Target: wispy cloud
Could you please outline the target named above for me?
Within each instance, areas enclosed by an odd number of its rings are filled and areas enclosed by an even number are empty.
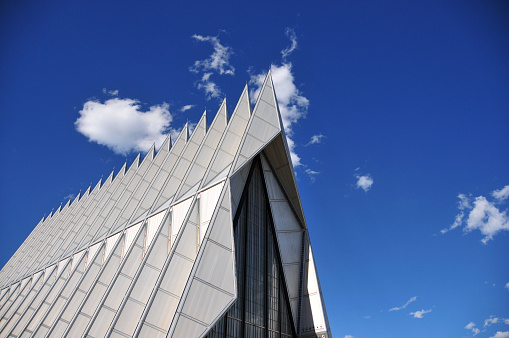
[[[509,290],[509,281],[507,284],[506,282],[505,288]]]
[[[285,32],[286,36],[290,39],[291,43],[290,46],[289,46],[281,51],[283,61],[286,61],[286,58],[297,48],[298,42],[297,44],[297,39],[295,31],[291,28],[286,28]]]
[[[495,335],[489,338],[509,338],[509,331],[501,332],[502,331],[497,331]]]
[[[65,200],[73,199],[76,195],[72,193],[64,197],[64,201]]]
[[[509,318],[501,318],[491,315],[489,318],[484,321],[484,327],[490,326],[490,325],[499,323],[503,323],[509,325]]]
[[[311,140],[305,145],[308,146],[314,144],[319,144],[325,136],[322,134],[312,135]]]
[[[308,168],[308,169],[305,170],[305,173],[309,176],[311,181],[314,183],[316,179],[316,175],[320,174],[320,172],[314,171]]]
[[[399,307],[394,307],[388,310],[389,312],[394,311],[398,311],[402,309],[404,309],[411,303],[415,301],[416,301],[417,297],[415,296],[411,298],[405,303],[405,304]]]
[[[235,72],[235,68],[230,63],[230,58],[233,53],[232,48],[221,44],[219,38],[216,36],[204,36],[195,34],[191,37],[196,41],[205,42],[209,42],[213,47],[213,53],[207,58],[203,60],[197,60],[189,70],[196,74],[202,73],[201,78],[196,84],[197,88],[204,90],[207,99],[215,98],[219,98],[222,92],[215,82],[211,80],[211,76],[215,73],[221,75],[229,75],[233,76]]]
[[[509,185],[507,185],[501,189],[493,191],[492,194],[492,196],[500,202],[501,202],[509,198]]]
[[[169,110],[169,105],[166,103],[152,106],[146,111],[143,110],[139,101],[127,98],[125,99],[113,98],[103,102],[92,100],[87,101],[79,112],[80,116],[75,122],[76,130],[88,138],[89,142],[95,142],[109,148],[118,154],[125,155],[131,152],[147,152],[154,142],[158,148],[164,141],[169,130],[173,117]]]
[[[432,310],[431,309],[427,310],[423,310],[425,309],[419,311],[413,312],[412,312],[408,315],[412,315],[415,318],[421,318],[419,319],[423,318],[424,314],[426,314],[432,312]]]
[[[104,94],[108,94],[112,96],[118,96],[119,91],[117,90],[108,90],[105,88],[103,88],[102,91]]]
[[[491,194],[497,201],[491,203],[487,198],[482,195],[474,198],[468,197],[462,193],[458,195],[459,200],[458,205],[460,212],[456,215],[454,223],[448,228],[442,229],[441,232],[443,234],[456,228],[464,224],[464,232],[470,232],[474,230],[478,230],[485,236],[480,242],[487,244],[498,233],[502,231],[509,231],[509,218],[507,214],[507,210],[501,211],[495,204],[505,202],[509,195],[509,186],[506,186],[501,189],[493,191]],[[465,211],[469,214],[464,223]]]
[[[477,325],[473,322],[471,322],[465,326],[465,329],[471,330],[472,331],[474,336],[480,333],[480,329],[479,329],[475,327]]]
[[[354,338],[354,336],[350,335],[345,335],[344,338]]]
[[[185,106],[181,107],[180,112],[184,112],[193,108],[196,105],[183,105]]]

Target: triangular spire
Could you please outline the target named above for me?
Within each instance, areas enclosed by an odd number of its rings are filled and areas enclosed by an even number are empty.
[[[153,160],[155,153],[155,143],[153,143],[150,149],[147,153],[147,154],[144,159]]]
[[[244,89],[228,124],[227,130],[223,134],[219,147],[215,153],[207,171],[208,172],[203,182],[202,186],[207,186],[210,182],[216,178],[219,173],[223,172],[226,168],[230,168],[237,152],[243,135],[251,115],[251,106],[249,100],[249,92],[247,86]]]
[[[243,166],[246,162],[260,152],[262,148],[266,146],[276,135],[282,131],[282,125],[280,122],[280,115],[272,82],[271,74],[269,70],[265,79],[256,102],[251,119],[245,133],[234,170],[236,170]]]

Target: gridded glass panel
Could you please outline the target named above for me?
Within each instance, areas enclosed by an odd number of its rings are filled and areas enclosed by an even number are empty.
[[[294,337],[295,333],[290,316],[289,306],[280,257],[277,248],[277,242],[265,188],[259,160],[257,159],[254,164],[234,221],[234,235],[237,277],[237,291],[238,297],[236,301],[222,318],[218,320],[213,328],[207,333],[207,338],[226,337]]]

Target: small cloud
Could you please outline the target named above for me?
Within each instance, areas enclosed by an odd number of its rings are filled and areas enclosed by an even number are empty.
[[[408,315],[413,315],[414,318],[421,318],[419,319],[423,318],[423,316],[424,314],[432,312],[432,310],[431,309],[427,310],[423,310],[425,309],[419,311],[413,312],[412,312]]]
[[[480,333],[480,329],[475,327],[477,325],[473,322],[471,322],[465,326],[465,329],[470,330],[472,331],[474,336]]]
[[[104,94],[108,94],[112,96],[117,96],[119,92],[118,90],[109,90],[109,91],[105,88],[103,88],[102,91]]]
[[[196,105],[186,105],[182,107],[181,106],[180,112],[184,112],[193,108]]]
[[[372,317],[368,315],[369,316],[364,316],[365,319],[369,319]]]
[[[311,181],[314,183],[316,179],[316,175],[320,174],[320,172],[314,171],[308,168],[308,169],[305,170],[305,173],[309,176]]]
[[[76,195],[71,193],[71,194],[68,195],[64,197],[64,201],[65,200],[73,199]]]
[[[499,190],[496,190],[492,192],[492,196],[498,200],[500,202],[501,202],[505,200],[509,197],[509,185],[506,185],[506,186]]]
[[[196,41],[205,42],[209,42],[213,47],[214,51],[207,59],[195,61],[192,67],[188,69],[195,74],[204,73],[196,85],[198,89],[203,89],[206,95],[207,99],[215,98],[219,98],[221,94],[221,91],[217,84],[210,79],[214,72],[215,73],[221,75],[229,75],[233,76],[235,72],[235,68],[230,63],[230,58],[233,53],[232,48],[221,44],[219,38],[216,36],[204,36],[195,34],[191,37]]]
[[[509,290],[509,281],[507,284],[506,282],[505,288]]]
[[[499,319],[500,318],[495,317],[492,315],[491,314],[490,318],[486,319],[484,322],[484,327],[489,326],[493,324],[494,324],[498,323]]]
[[[354,338],[354,336],[350,335],[345,335],[344,338]]]
[[[147,111],[143,111],[140,102],[132,99],[127,99],[112,98],[103,102],[92,100],[87,101],[79,112],[80,116],[75,122],[75,126],[77,131],[87,137],[90,142],[95,142],[109,148],[118,154],[126,155],[132,152],[147,152],[154,142],[158,148],[164,141],[166,137],[166,133],[171,130],[170,125],[173,119],[167,103],[151,106]]]
[[[320,134],[316,135],[314,135],[310,138],[312,139],[305,145],[308,146],[314,144],[322,143],[321,142],[321,141],[324,137],[324,135]]]
[[[441,230],[442,235],[464,224],[463,231],[468,233],[474,230],[479,230],[485,237],[480,241],[486,245],[497,233],[504,231],[509,231],[509,218],[506,210],[501,211],[495,204],[495,202],[490,202],[487,198],[482,195],[474,198],[468,197],[464,194],[459,194],[458,209],[461,211],[456,215],[455,220],[451,226]],[[507,199],[509,192],[509,186],[505,186],[503,189],[492,191],[491,195],[495,198],[497,203],[501,203]],[[467,214],[466,221],[463,220]]]
[[[369,174],[361,176],[359,175],[354,176],[358,179],[356,183],[356,187],[359,188],[363,189],[366,192],[370,190],[374,182],[373,178],[369,175]]]
[[[291,41],[291,45],[281,51],[282,57],[283,60],[287,60],[286,59],[297,47],[297,39],[296,34],[294,30],[290,28],[286,28],[285,34],[290,40]]]
[[[417,297],[415,296],[411,298],[402,306],[398,307],[394,307],[390,309],[389,308],[389,312],[394,311],[398,311],[402,309],[404,309],[411,303],[415,301],[416,301]]]
[[[509,338],[509,331],[501,332],[502,331],[497,331],[495,335],[489,338]]]

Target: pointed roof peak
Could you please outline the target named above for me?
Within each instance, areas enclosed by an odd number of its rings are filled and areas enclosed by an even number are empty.
[[[145,160],[147,157],[150,161],[151,160],[154,158],[155,154],[155,142],[154,142],[151,147],[149,151],[148,150],[146,157],[145,155]]]

